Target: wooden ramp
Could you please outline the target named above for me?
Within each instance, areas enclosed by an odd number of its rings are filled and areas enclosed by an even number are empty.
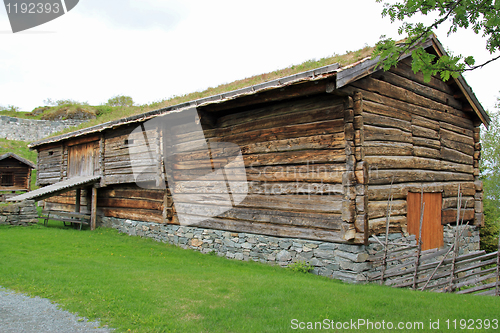
[[[70,178],[57,183],[40,188],[33,191],[29,192],[7,199],[7,201],[19,201],[28,200],[32,199],[37,201],[41,200],[72,190],[92,185],[100,180],[101,176],[91,175],[93,176],[79,176]]]

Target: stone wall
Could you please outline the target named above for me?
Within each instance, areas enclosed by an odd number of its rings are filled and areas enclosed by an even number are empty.
[[[56,121],[46,120],[22,119],[2,115],[0,118],[0,138],[12,140],[31,142],[40,140],[52,134],[67,128],[79,125],[86,121],[78,120],[58,120]]]
[[[365,281],[365,273],[370,270],[371,264],[367,262],[368,256],[365,246],[344,244],[289,238],[283,238],[246,233],[239,233],[185,226],[167,225],[135,221],[108,217],[102,217],[101,226],[117,229],[121,232],[133,235],[152,238],[159,241],[176,245],[186,249],[192,249],[205,253],[214,252],[218,255],[237,260],[250,260],[279,265],[285,267],[294,262],[301,261],[307,262],[315,266],[312,273],[351,282]]]
[[[13,203],[5,205],[0,205],[0,224],[15,225],[22,225],[24,226],[38,223],[38,215],[36,209],[34,200],[28,200],[18,203]]]
[[[377,243],[372,243],[368,246],[334,243],[291,238],[284,238],[247,233],[240,233],[187,226],[169,225],[136,221],[109,217],[101,217],[100,226],[114,228],[126,234],[151,238],[161,242],[173,244],[186,249],[191,249],[206,253],[213,252],[219,256],[239,260],[251,260],[285,267],[292,263],[299,261],[306,262],[314,266],[313,274],[320,275],[355,283],[367,281],[369,276],[382,268],[378,265],[374,265],[368,260],[370,255],[380,253],[382,246]],[[479,229],[473,226],[468,226],[460,241],[460,254],[474,251],[479,249]],[[402,234],[389,234],[390,243],[416,244],[415,236],[406,237]],[[446,248],[453,243],[455,227],[448,225],[444,227],[444,239]],[[404,261],[395,261],[390,265],[395,265]],[[383,242],[385,237],[378,237]],[[414,260],[414,258],[408,258],[404,260]]]

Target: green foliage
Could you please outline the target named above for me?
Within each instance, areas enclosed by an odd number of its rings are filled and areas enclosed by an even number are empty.
[[[79,102],[75,100],[69,99],[54,100],[50,98],[46,98],[48,99],[44,100],[44,104],[47,106],[55,106],[74,105],[88,105],[88,103],[86,102]]]
[[[20,110],[20,108],[12,105],[9,105],[6,107],[0,105],[0,111],[15,112],[19,112]]]
[[[484,204],[484,209],[485,225],[481,228],[480,233],[480,243],[481,249],[487,252],[492,252],[497,251],[498,247],[498,240],[500,229],[500,208],[496,202],[490,199],[486,198],[483,200]]]
[[[314,322],[326,319],[345,322],[362,318],[373,322],[390,321],[395,323],[422,321],[428,328],[429,319],[441,321],[468,318],[498,318],[500,304],[495,297],[417,292],[372,284],[368,285],[353,285],[310,274],[297,274],[282,268],[258,263],[237,261],[186,250],[148,239],[129,236],[110,229],[98,229],[94,231],[57,228],[50,226],[12,227],[0,226],[0,252],[2,256],[0,268],[0,285],[6,288],[46,298],[58,303],[64,309],[91,319],[101,318],[101,324],[106,324],[120,332],[253,332],[291,332],[291,319]],[[339,330],[333,329],[324,332],[352,332],[352,329]],[[374,331],[363,327],[360,332]],[[396,331],[380,329],[376,332]]]
[[[107,105],[100,105],[94,107],[96,111],[96,114],[99,118],[99,116],[103,116],[103,115],[112,113],[115,109],[114,107]]]
[[[307,273],[311,272],[314,268],[314,266],[304,261],[297,261],[287,266],[287,268],[295,272],[303,273]]]
[[[421,71],[428,82],[431,76],[439,74],[443,80],[447,80],[451,77],[457,77],[460,73],[482,67],[488,63],[500,58],[497,56],[482,64],[477,65],[472,55],[444,56],[438,59],[433,55],[428,54],[417,44],[431,35],[433,30],[445,22],[450,24],[448,35],[455,33],[461,28],[471,30],[487,38],[486,48],[491,54],[500,50],[500,0],[404,0],[395,4],[385,3],[382,16],[388,16],[392,22],[397,21],[403,22],[398,31],[400,35],[406,35],[405,39],[398,43],[383,36],[374,51],[373,57],[380,56],[380,65],[385,71],[396,65],[400,56],[408,52],[412,52],[412,67],[415,72]],[[422,23],[409,23],[405,20],[419,14],[437,16],[433,23],[427,26]],[[379,3],[384,0],[375,0]]]
[[[6,153],[11,152],[36,164],[37,162],[37,152],[30,150],[27,146],[28,143],[23,141],[18,141],[3,139],[0,138],[0,156]]]
[[[481,174],[484,186],[485,197],[490,199],[499,205],[500,205],[500,129],[500,114],[498,112],[489,114],[491,120],[490,125],[487,131],[482,131],[481,142],[482,148],[480,165]]]
[[[489,252],[496,250],[498,245],[498,238],[500,230],[500,138],[500,114],[497,112],[489,114],[491,120],[489,128],[481,133],[482,156],[480,162],[481,180],[483,181],[484,197],[484,203],[485,225],[481,230],[481,248]],[[498,103],[496,109],[499,109],[500,105]]]
[[[134,105],[134,103],[132,97],[128,96],[118,95],[108,99],[106,105],[113,106],[129,107]]]

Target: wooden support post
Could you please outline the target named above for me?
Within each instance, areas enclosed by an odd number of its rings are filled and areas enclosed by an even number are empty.
[[[76,191],[75,208],[75,212],[80,212],[81,193],[81,188],[77,188]]]
[[[422,186],[421,193],[421,213],[419,227],[418,247],[417,248],[415,263],[415,269],[413,279],[413,284],[412,289],[416,290],[417,286],[418,274],[418,270],[420,263],[420,258],[422,246],[422,229],[423,221],[425,206],[425,202],[423,202],[423,188]]]
[[[95,230],[96,226],[96,220],[97,200],[97,188],[92,186],[91,210],[91,215],[90,226],[91,230]]]
[[[27,191],[28,193],[31,189],[31,181],[32,173],[32,169],[30,167],[28,174],[28,178]]]

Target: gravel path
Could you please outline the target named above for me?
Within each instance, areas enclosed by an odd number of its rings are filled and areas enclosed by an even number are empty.
[[[58,309],[57,304],[52,304],[49,300],[38,297],[31,298],[22,294],[7,290],[0,287],[0,332],[5,333],[43,333],[47,332],[62,333],[108,333],[113,331],[108,328],[99,328],[99,322],[90,322],[85,319],[69,312]]]

